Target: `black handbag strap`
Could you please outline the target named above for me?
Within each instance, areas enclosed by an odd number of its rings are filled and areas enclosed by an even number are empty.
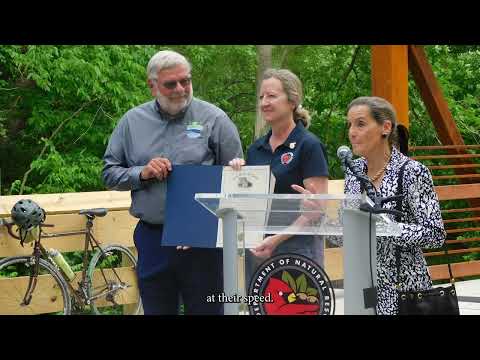
[[[403,179],[405,168],[409,160],[406,160],[401,166],[399,171],[397,180],[398,184],[397,189],[397,195],[404,195],[403,188]],[[396,265],[397,271],[397,283],[396,285],[398,290],[400,287],[400,264],[401,260],[400,253],[401,249],[400,246],[395,246]],[[403,197],[396,201],[396,210],[402,211]],[[396,221],[400,223],[402,219],[400,215],[396,215]]]
[[[401,166],[399,171],[398,178],[397,195],[404,195],[403,188],[403,182],[405,167],[410,162],[408,158]],[[400,258],[401,246],[396,246],[395,256],[396,256],[397,280],[397,288],[401,287],[400,286],[400,268],[401,256]],[[452,274],[450,262],[448,254],[446,242],[444,245],[442,246],[446,256],[450,279],[450,282],[453,284],[455,280],[454,279]],[[402,211],[403,198],[397,201],[396,206],[396,210]],[[396,221],[399,222],[402,220],[400,215],[396,215]]]

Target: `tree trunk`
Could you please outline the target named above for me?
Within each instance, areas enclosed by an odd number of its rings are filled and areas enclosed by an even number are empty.
[[[257,98],[256,111],[255,134],[255,140],[261,136],[261,132],[265,125],[261,115],[258,98],[259,100],[260,88],[264,71],[272,66],[272,53],[273,45],[256,45],[257,53],[257,75],[256,90]]]

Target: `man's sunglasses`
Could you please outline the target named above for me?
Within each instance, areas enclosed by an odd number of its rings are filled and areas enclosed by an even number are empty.
[[[178,82],[184,88],[191,84],[191,77],[186,77],[186,78],[179,80],[175,81],[175,80],[163,82],[162,85],[164,87],[167,89],[172,90],[176,88]]]

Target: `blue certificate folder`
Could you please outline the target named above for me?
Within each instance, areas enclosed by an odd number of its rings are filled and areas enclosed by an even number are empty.
[[[181,165],[174,165],[167,179],[167,190],[164,227],[162,243],[163,246],[176,246],[181,245],[186,246],[206,248],[215,248],[217,240],[218,218],[210,212],[195,200],[195,193],[220,193],[221,189],[223,166]]]

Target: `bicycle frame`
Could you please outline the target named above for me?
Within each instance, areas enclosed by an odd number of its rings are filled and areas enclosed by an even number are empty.
[[[40,230],[39,239],[35,240],[34,249],[31,257],[35,257],[35,260],[38,264],[38,258],[42,257],[58,269],[60,274],[67,284],[71,295],[74,297],[76,305],[81,305],[82,309],[85,305],[89,305],[91,301],[117,290],[111,289],[91,297],[88,294],[89,279],[87,278],[88,258],[89,247],[93,251],[97,248],[103,251],[99,243],[92,234],[93,220],[96,218],[89,215],[85,215],[87,220],[85,229],[74,231],[52,233],[48,233],[42,230],[42,228],[55,226],[52,224],[40,224]],[[83,266],[81,278],[78,283],[79,289],[74,288],[71,282],[61,268],[59,268],[41,243],[41,239],[46,238],[53,238],[71,236],[73,235],[85,235],[83,261]],[[35,288],[38,275],[38,269],[32,269],[30,276],[29,284],[24,299],[23,304],[28,305]],[[9,234],[14,238],[21,240],[12,230],[13,223],[3,220],[0,225],[5,225]],[[119,277],[115,270],[112,269],[118,279]],[[102,269],[102,276],[106,279]]]

